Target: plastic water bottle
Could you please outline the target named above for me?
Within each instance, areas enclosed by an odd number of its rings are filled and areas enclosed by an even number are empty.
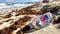
[[[36,30],[37,29],[43,28],[47,26],[52,22],[52,18],[53,18],[51,13],[47,12],[49,13],[47,13],[40,15],[39,15],[35,18],[34,19],[31,24],[32,24]],[[32,27],[31,25],[29,26]]]
[[[28,33],[31,32],[38,30],[47,26],[52,22],[52,14],[48,12],[49,13],[47,13],[40,15],[39,15],[33,19],[31,23],[29,24],[24,28],[21,30]]]

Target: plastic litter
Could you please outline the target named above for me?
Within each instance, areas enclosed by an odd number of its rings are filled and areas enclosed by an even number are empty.
[[[49,25],[52,21],[52,14],[49,12],[41,15],[39,15],[33,19],[31,23],[28,25],[27,25],[29,28],[29,30],[23,32],[32,32],[39,29],[43,28]]]

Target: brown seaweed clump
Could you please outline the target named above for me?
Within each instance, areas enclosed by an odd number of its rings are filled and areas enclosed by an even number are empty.
[[[31,20],[31,17],[29,16],[24,16],[24,17],[17,21],[12,25],[9,27],[3,28],[5,29],[0,30],[0,34],[12,34],[14,30],[17,30],[17,28],[22,28],[20,27],[26,24],[26,22],[27,22]]]

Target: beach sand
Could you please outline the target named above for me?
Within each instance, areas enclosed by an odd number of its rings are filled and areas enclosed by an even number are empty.
[[[50,25],[44,28],[34,32],[28,34],[60,34],[60,30],[56,28],[53,24],[50,24]]]

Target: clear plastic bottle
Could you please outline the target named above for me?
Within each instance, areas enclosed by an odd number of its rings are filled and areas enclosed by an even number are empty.
[[[33,19],[31,23],[29,24],[24,28],[26,30],[23,32],[29,33],[27,32],[32,32],[38,30],[47,26],[52,22],[52,14],[49,12],[41,15],[39,15]],[[29,29],[28,30],[28,28],[29,28]]]

